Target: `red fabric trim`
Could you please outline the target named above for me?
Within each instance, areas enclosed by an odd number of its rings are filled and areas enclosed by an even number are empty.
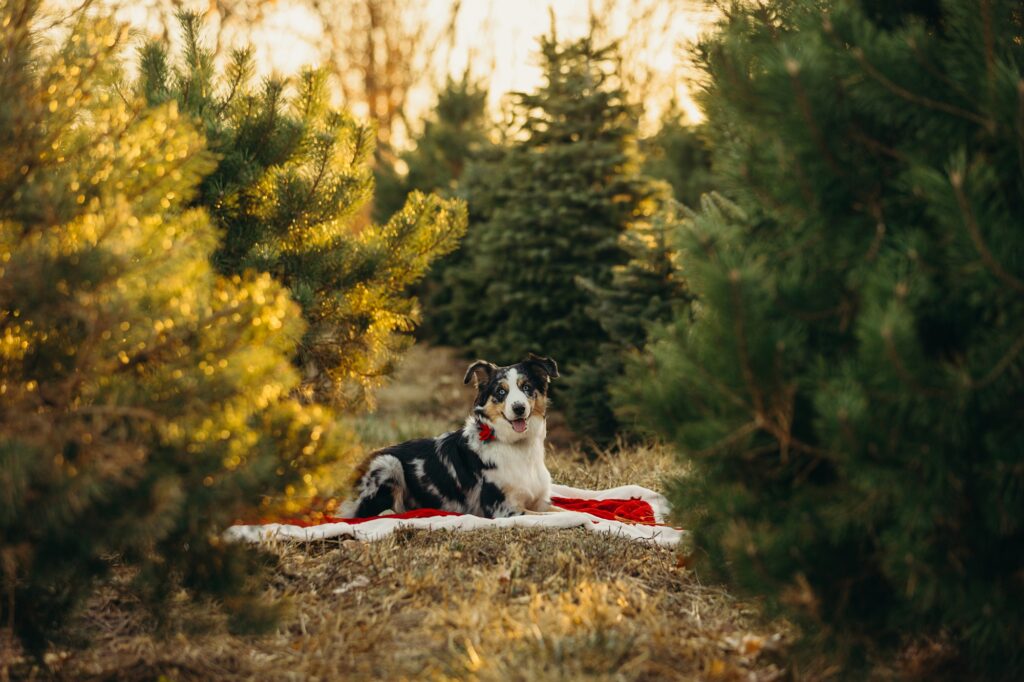
[[[399,519],[405,519],[448,516],[462,516],[460,513],[442,510],[423,508],[386,516],[377,516],[354,518],[337,517],[328,515],[322,515],[316,520],[311,521],[305,518],[289,518],[278,520],[264,520],[259,523],[262,525],[268,523],[278,523],[306,527],[335,523],[345,523],[354,525],[382,518]]]
[[[643,525],[658,525],[651,504],[639,498],[625,499],[584,499],[553,497],[551,501],[554,505],[566,510],[587,513],[603,519]],[[307,518],[289,518],[276,520],[264,519],[260,521],[260,525],[268,523],[278,523],[303,527],[308,527],[332,523],[358,524],[380,518],[403,519],[462,515],[455,512],[433,509],[418,509],[396,514],[383,517],[346,518],[310,513],[310,517],[316,516],[317,520],[312,521]]]
[[[495,438],[494,432],[490,425],[479,421],[479,437],[482,442],[489,442]]]
[[[638,498],[626,499],[580,499],[553,497],[552,504],[571,511],[584,512],[605,519],[645,525],[657,525],[653,509],[649,503]]]

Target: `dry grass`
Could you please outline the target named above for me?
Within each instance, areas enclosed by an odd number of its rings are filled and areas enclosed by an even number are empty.
[[[279,544],[269,548],[279,559],[267,592],[290,603],[288,613],[274,634],[256,637],[226,634],[215,609],[181,603],[170,616],[180,632],[161,635],[130,598],[123,574],[97,594],[74,627],[94,640],[86,651],[51,656],[51,674],[74,680],[167,679],[353,680],[380,679],[562,680],[567,679],[622,680],[702,679],[769,680],[782,676],[779,646],[781,625],[767,623],[719,589],[702,585],[671,550],[575,529],[555,532],[514,529],[463,533],[403,531],[381,542],[329,541],[305,545]],[[372,445],[457,427],[471,398],[461,382],[461,363],[444,351],[420,349],[412,355],[393,386],[382,393],[379,412],[358,425]],[[675,460],[661,448],[641,448],[589,462],[569,448],[553,451],[549,463],[556,481],[589,488],[634,483],[657,488],[665,477],[680,473]],[[29,676],[46,672],[23,664],[11,672]]]
[[[299,680],[314,679],[642,680],[647,679],[776,679],[780,674],[772,647],[773,634],[724,592],[700,584],[669,550],[576,530],[442,533],[403,532],[375,544],[350,541],[272,547],[282,562],[273,575],[271,592],[290,601],[289,613],[274,635],[238,636],[223,633],[159,635],[126,595],[125,580],[104,587],[84,616],[94,636],[93,646],[62,661],[58,667],[68,679],[235,679]],[[216,617],[198,607],[182,605],[174,619],[180,627]]]

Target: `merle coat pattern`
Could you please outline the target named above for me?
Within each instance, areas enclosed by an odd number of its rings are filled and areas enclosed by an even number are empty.
[[[518,515],[530,511],[546,511],[550,505],[550,476],[544,464],[544,442],[546,431],[547,394],[550,380],[559,376],[555,360],[530,354],[523,362],[504,367],[480,360],[470,365],[463,381],[474,381],[477,393],[473,408],[462,429],[433,438],[417,439],[384,448],[371,454],[359,471],[355,498],[344,511],[356,517],[378,516],[387,511],[400,512],[420,508],[433,508],[494,518]]]

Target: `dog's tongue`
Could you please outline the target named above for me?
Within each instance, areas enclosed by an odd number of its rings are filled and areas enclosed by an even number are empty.
[[[524,419],[517,419],[511,422],[514,430],[519,433],[525,432],[527,429],[527,421]]]

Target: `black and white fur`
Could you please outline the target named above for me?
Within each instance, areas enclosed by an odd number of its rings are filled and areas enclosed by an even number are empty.
[[[473,409],[462,429],[432,438],[413,440],[381,449],[371,454],[358,473],[355,498],[342,509],[346,516],[365,517],[420,508],[434,508],[492,518],[508,517],[530,512],[545,512],[550,506],[550,475],[544,463],[548,387],[551,379],[559,376],[555,360],[531,354],[522,362],[504,368],[482,360],[470,364],[464,379],[465,383],[475,382],[477,393]]]

